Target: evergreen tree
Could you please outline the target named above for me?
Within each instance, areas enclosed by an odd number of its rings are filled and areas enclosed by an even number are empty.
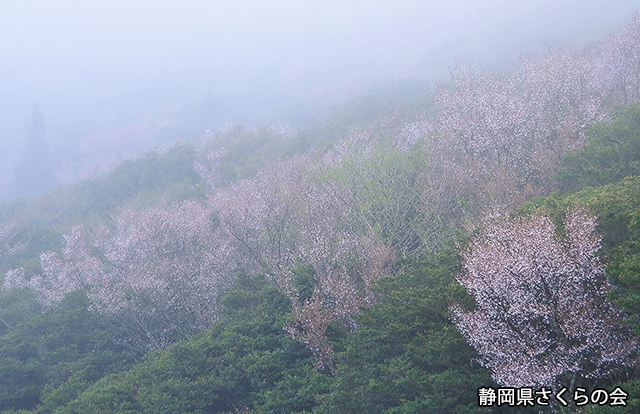
[[[14,175],[11,185],[11,195],[15,197],[24,196],[32,196],[40,194],[56,185],[57,181],[55,174],[53,158],[45,134],[44,114],[40,110],[37,104],[34,104],[31,117],[31,124],[25,128],[25,149],[23,152],[21,160],[17,163],[14,169]]]

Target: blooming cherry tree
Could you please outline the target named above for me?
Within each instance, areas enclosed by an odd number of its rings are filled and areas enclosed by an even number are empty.
[[[640,13],[636,11],[632,17],[632,22],[623,30],[612,37],[606,45],[605,53],[605,61],[608,71],[608,77],[610,93],[615,101],[622,104],[627,104],[640,101]]]
[[[84,288],[94,284],[101,284],[105,279],[106,275],[104,267],[99,259],[89,254],[88,246],[83,235],[83,228],[78,226],[71,229],[70,233],[65,236],[66,244],[62,250],[62,255],[51,251],[40,254],[40,262],[44,273],[31,278],[28,284],[38,295],[42,303],[46,305],[52,305],[61,301],[67,293]]]
[[[375,239],[374,234],[355,220],[355,204],[343,187],[334,182],[320,179],[321,173],[340,161],[332,157],[297,156],[259,173],[256,177],[244,180],[229,188],[212,193],[208,201],[218,215],[220,223],[236,246],[235,257],[246,271],[264,271],[291,298],[298,319],[294,327],[288,327],[290,333],[307,344],[316,354],[319,366],[327,366],[332,351],[322,339],[328,322],[336,321],[349,330],[355,329],[354,314],[358,308],[371,302],[373,298],[369,288],[372,281],[386,274],[391,258],[390,250]],[[293,268],[301,262],[313,267],[314,289],[313,300],[298,305],[299,293],[292,282]],[[310,310],[323,308],[322,314]]]
[[[104,271],[106,275],[101,282],[92,285],[89,294],[94,309],[110,316],[127,331],[126,343],[134,347],[162,347],[180,337],[194,334],[205,329],[217,320],[217,304],[227,282],[233,274],[233,265],[229,258],[231,249],[227,240],[219,234],[211,220],[211,210],[204,204],[194,199],[176,204],[161,203],[140,212],[133,209],[126,209],[116,218],[114,236],[105,240],[100,246],[104,253]]]
[[[474,239],[463,257],[465,272],[457,279],[476,300],[477,310],[466,311],[457,306],[453,308],[456,325],[481,355],[481,363],[492,371],[494,379],[500,384],[513,387],[570,385],[571,390],[579,379],[592,380],[607,377],[633,367],[638,356],[638,343],[622,325],[622,315],[606,298],[610,287],[604,273],[604,266],[596,253],[600,248],[600,237],[595,234],[596,219],[583,210],[577,210],[567,214],[565,222],[566,236],[560,239],[551,218],[544,216],[525,217],[514,220],[494,219],[487,222],[483,233]]]
[[[440,111],[433,122],[432,131],[426,138],[454,192],[475,206],[482,208],[498,205],[513,206],[533,196],[542,195],[552,187],[551,177],[557,170],[559,161],[566,152],[580,147],[585,141],[585,132],[588,127],[604,119],[605,92],[596,57],[582,58],[563,50],[550,50],[544,55],[523,60],[522,68],[513,76],[508,77],[486,70],[457,66],[452,72],[452,87],[439,87],[434,99]]]

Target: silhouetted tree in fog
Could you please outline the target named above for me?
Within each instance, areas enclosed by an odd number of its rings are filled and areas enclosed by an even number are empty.
[[[30,196],[37,195],[53,187],[57,184],[54,168],[54,164],[48,143],[45,137],[45,132],[44,115],[40,110],[37,104],[34,104],[31,117],[32,119],[31,124],[25,128],[25,148],[21,158],[14,168],[14,175],[11,184],[11,196]]]

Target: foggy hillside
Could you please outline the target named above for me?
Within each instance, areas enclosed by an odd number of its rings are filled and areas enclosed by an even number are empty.
[[[538,1],[520,3],[503,0],[431,2],[409,0],[397,2],[305,2],[283,1],[199,2],[116,1],[97,4],[71,0],[45,2],[5,0],[0,7],[0,199],[40,193],[43,188],[93,176],[150,149],[180,141],[198,140],[207,129],[214,130],[229,124],[244,123],[253,126],[279,123],[303,128],[330,115],[350,98],[406,80],[431,88],[436,81],[448,81],[448,71],[456,61],[508,69],[520,56],[550,45],[585,45],[622,27],[635,1]],[[12,184],[28,144],[27,133],[34,103],[44,116],[45,154],[56,176],[49,184],[33,188]],[[401,90],[394,99],[403,99]]]
[[[640,13],[626,3],[540,1],[521,7],[505,1],[371,4],[240,2],[225,6],[121,1],[102,6],[60,1],[54,6],[4,2],[0,6],[1,164],[0,201],[0,414],[193,413],[330,413],[639,413],[640,402]]]

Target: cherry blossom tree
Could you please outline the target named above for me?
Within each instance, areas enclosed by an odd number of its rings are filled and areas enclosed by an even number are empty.
[[[92,309],[105,315],[123,331],[121,342],[139,350],[163,347],[182,337],[194,334],[208,328],[218,317],[217,309],[218,301],[227,283],[233,276],[236,267],[233,242],[223,235],[212,218],[212,211],[207,205],[195,200],[188,200],[181,203],[170,204],[162,203],[140,211],[127,207],[116,217],[113,230],[103,225],[92,239],[85,237],[82,227],[75,227],[65,236],[66,244],[60,253],[46,252],[39,255],[43,273],[26,280],[23,269],[13,269],[6,274],[4,288],[30,287],[36,292],[42,303],[50,307],[61,301],[67,293],[80,289],[87,289]]]
[[[615,103],[627,104],[640,101],[640,12],[635,11],[633,14],[631,23],[623,30],[615,35],[607,42],[605,52],[605,61],[608,71],[608,77],[610,93]]]
[[[600,247],[600,237],[595,234],[596,219],[584,210],[576,210],[568,213],[564,224],[566,235],[560,238],[550,217],[537,215],[510,220],[495,218],[488,220],[482,234],[473,239],[467,251],[463,253],[464,273],[457,279],[475,299],[478,309],[467,312],[458,306],[453,308],[456,326],[481,355],[481,363],[492,371],[494,379],[500,384],[513,387],[570,385],[571,390],[580,380],[592,381],[632,370],[637,364],[638,344],[622,323],[622,314],[606,299],[610,287],[604,273],[604,267],[597,254]]]
[[[344,194],[336,195],[343,189],[317,178],[326,160],[315,161],[313,155],[292,158],[258,174],[255,178],[242,181],[226,191],[215,192],[210,198],[210,203],[218,213],[221,224],[239,244],[239,255],[245,257],[246,266],[255,270],[261,268],[270,273],[283,288],[292,267],[301,260],[312,265],[315,269],[320,288],[339,273],[346,277],[346,269],[351,268],[354,278],[360,268],[376,269],[377,261],[363,250],[363,243],[375,243],[372,235],[356,227],[353,222],[353,205]],[[251,258],[252,265],[246,258]]]
[[[374,234],[367,229],[357,225],[353,202],[341,186],[322,179],[322,172],[340,161],[332,155],[323,158],[309,155],[294,157],[260,173],[256,177],[244,180],[229,188],[211,193],[209,202],[218,215],[221,225],[237,245],[236,258],[245,270],[266,272],[279,287],[290,296],[299,319],[289,330],[310,347],[317,354],[319,365],[326,365],[330,351],[322,340],[326,318],[311,318],[307,308],[321,306],[326,315],[349,330],[355,329],[353,315],[358,309],[373,300],[370,285],[372,281],[388,273],[391,254],[388,248],[376,240]],[[292,280],[293,270],[298,263],[305,263],[313,268],[313,301],[299,305],[300,294]]]
[[[434,96],[437,112],[433,116],[425,115],[404,129],[410,143],[421,140],[426,144],[422,178],[426,190],[422,198],[434,200],[433,204],[424,203],[425,207],[437,206],[442,214],[459,224],[476,218],[485,209],[500,207],[506,210],[534,197],[547,194],[554,186],[553,178],[564,155],[581,147],[586,141],[586,131],[593,125],[607,120],[607,113],[613,105],[640,101],[640,14],[634,13],[631,23],[623,30],[601,45],[580,51],[555,48],[522,59],[521,65],[509,74],[499,73],[487,69],[456,65],[451,72],[451,83],[439,86]],[[438,218],[435,211],[424,218]]]
[[[76,226],[71,229],[70,233],[64,236],[66,243],[60,254],[53,252],[45,252],[40,254],[40,263],[43,270],[42,274],[36,275],[27,280],[23,267],[9,270],[5,276],[3,287],[9,289],[29,287],[35,291],[40,301],[47,306],[51,306],[60,302],[67,293],[87,287],[94,283],[98,283],[104,279],[104,271],[101,261],[89,254],[88,246],[83,235],[83,226]]]
[[[585,132],[588,127],[604,119],[605,92],[592,59],[577,57],[564,50],[551,50],[542,56],[524,59],[521,70],[509,77],[486,70],[458,66],[452,70],[452,87],[440,87],[435,97],[439,112],[433,124],[433,133],[426,137],[455,193],[481,209],[501,204],[511,206],[550,190],[552,183],[551,177],[557,170],[559,161],[566,152],[580,147],[585,141]]]
[[[70,234],[65,235],[66,244],[62,250],[62,255],[51,251],[40,254],[40,261],[43,273],[30,278],[28,285],[38,294],[41,302],[48,306],[56,304],[62,300],[67,293],[88,287],[94,284],[99,284],[103,282],[106,276],[104,266],[97,257],[90,255],[83,233],[82,226],[72,227]]]
[[[229,188],[219,191],[214,191],[209,198],[209,203],[217,213],[221,224],[233,240],[237,243],[238,253],[236,258],[248,271],[257,271],[261,269],[271,273],[277,279],[286,268],[292,265],[298,252],[297,248],[300,238],[300,230],[296,218],[308,195],[310,182],[304,177],[313,163],[310,156],[300,156],[289,160],[259,173],[255,178],[245,179]]]
[[[233,273],[233,263],[228,259],[231,250],[227,240],[218,233],[211,218],[211,210],[204,204],[194,199],[176,204],[160,204],[140,212],[133,209],[126,209],[116,218],[114,236],[104,241],[100,247],[104,253],[104,270],[106,274],[103,281],[92,286],[89,293],[93,309],[111,316],[127,333],[126,343],[134,347],[162,347],[178,338],[194,334],[208,328],[218,317],[217,310],[218,300]]]

